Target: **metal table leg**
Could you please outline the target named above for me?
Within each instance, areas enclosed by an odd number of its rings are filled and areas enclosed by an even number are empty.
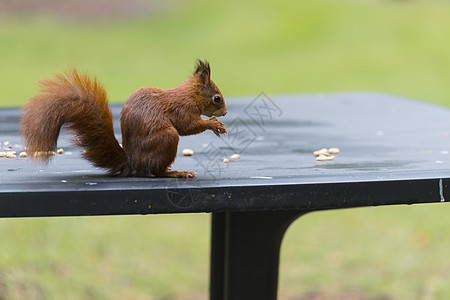
[[[291,211],[280,211],[278,212],[239,212],[213,213],[212,217],[210,295],[210,300],[248,300],[252,299],[265,300],[273,300],[277,298],[278,273],[279,265],[279,253],[282,239],[286,230],[293,221],[307,212]]]

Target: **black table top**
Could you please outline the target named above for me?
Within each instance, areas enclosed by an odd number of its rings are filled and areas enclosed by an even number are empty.
[[[81,157],[81,150],[69,144],[70,136],[63,131],[58,144],[65,152],[57,155],[49,166],[34,165],[28,158],[19,158],[19,152],[24,151],[18,134],[20,109],[0,109],[0,138],[2,151],[17,150],[17,158],[0,157],[0,216],[46,216],[199,212],[284,210],[316,210],[376,205],[445,202],[450,181],[450,109],[390,95],[371,93],[339,93],[337,94],[269,96],[262,94],[257,97],[227,99],[228,116],[220,118],[225,124],[230,134],[219,138],[209,131],[195,136],[181,137],[173,170],[198,172],[194,179],[143,178],[118,178],[106,176],[104,171],[93,167]],[[313,151],[323,148],[338,147],[341,151],[332,161],[316,161]],[[117,137],[120,142],[119,112],[121,106],[112,106]],[[241,154],[241,158],[225,164],[221,160],[235,153]],[[196,152],[190,157],[181,155],[183,148],[191,148]],[[13,149],[6,148],[4,142],[9,142]]]

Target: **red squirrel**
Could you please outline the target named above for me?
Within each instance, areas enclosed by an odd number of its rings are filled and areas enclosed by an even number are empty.
[[[57,141],[62,125],[74,134],[74,144],[84,149],[83,157],[92,162],[94,166],[107,169],[109,175],[145,177],[152,175],[159,177],[194,177],[194,172],[186,172],[171,171],[170,167],[176,158],[179,136],[194,135],[210,129],[218,136],[227,132],[225,125],[214,118],[223,116],[227,113],[223,96],[218,88],[210,78],[211,70],[208,62],[198,60],[193,75],[173,89],[163,89],[152,87],[140,88],[130,95],[122,108],[121,115],[122,149],[114,135],[112,117],[105,90],[96,78],[91,78],[85,74],[81,74],[74,69],[62,74],[55,75],[54,79],[40,81],[41,87],[40,94],[30,98],[23,108],[24,112],[21,119],[21,133],[29,156],[45,163],[50,160],[52,151],[56,149]],[[214,117],[209,120],[202,119],[201,116]]]

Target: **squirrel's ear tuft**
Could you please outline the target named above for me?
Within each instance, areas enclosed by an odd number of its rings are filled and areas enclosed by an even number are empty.
[[[196,64],[196,68],[194,72],[194,76],[198,76],[202,83],[205,84],[209,83],[210,79],[210,76],[211,72],[209,63],[206,61],[202,61],[198,59]]]

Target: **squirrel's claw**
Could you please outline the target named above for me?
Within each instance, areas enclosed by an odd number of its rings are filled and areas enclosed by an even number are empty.
[[[227,131],[225,127],[224,128],[224,124],[218,121],[215,121],[215,123],[217,123],[213,129],[212,127],[212,131],[218,136],[220,136],[220,134],[224,134],[228,132]]]

